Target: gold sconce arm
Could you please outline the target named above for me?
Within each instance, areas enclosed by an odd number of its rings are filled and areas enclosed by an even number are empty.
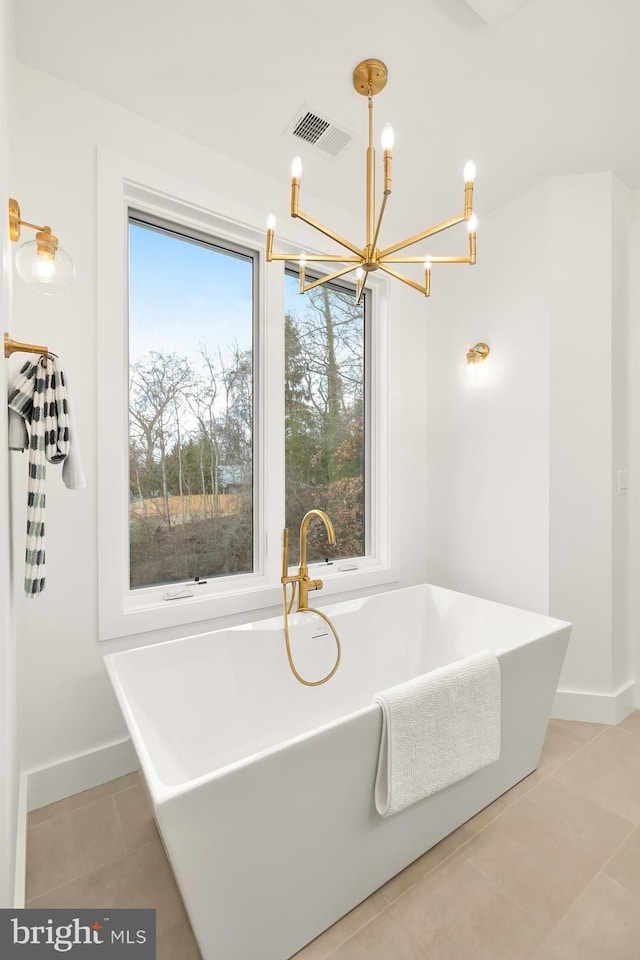
[[[9,198],[9,218],[10,238],[13,242],[17,242],[20,237],[20,227],[23,226],[36,231],[37,250],[39,255],[50,259],[54,259],[58,244],[58,239],[52,232],[51,227],[45,225],[41,226],[21,219],[20,214],[20,207],[18,201],[13,198]]]

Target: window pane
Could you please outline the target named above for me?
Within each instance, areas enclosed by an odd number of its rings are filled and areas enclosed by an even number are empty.
[[[254,263],[251,254],[226,249],[132,217],[129,223],[129,306],[130,588],[250,572],[253,568],[252,442],[253,424],[253,361]]]
[[[334,284],[324,284],[300,296],[298,273],[286,271],[285,329],[286,381],[285,387],[286,451],[286,524],[290,532],[289,563],[299,562],[299,544],[296,535],[305,512],[315,507],[325,510],[333,521],[337,541],[335,547],[328,547],[324,527],[320,521],[313,521],[309,529],[309,561],[363,556],[365,552],[365,336],[366,294],[356,307],[354,290]]]

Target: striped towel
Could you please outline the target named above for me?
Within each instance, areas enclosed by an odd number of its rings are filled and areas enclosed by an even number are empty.
[[[9,408],[17,413],[24,419],[29,431],[29,442],[27,528],[24,589],[27,597],[38,596],[45,588],[45,559],[44,536],[46,462],[59,463],[64,461],[69,451],[69,422],[63,370],[58,369],[56,358],[40,356],[37,361],[26,361],[9,393]]]

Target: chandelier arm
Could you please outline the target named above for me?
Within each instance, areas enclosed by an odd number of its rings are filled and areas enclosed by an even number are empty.
[[[381,251],[378,259],[382,259],[395,252],[447,229],[457,224],[465,221],[466,217],[462,214],[449,220],[443,222]]]
[[[307,262],[322,262],[351,263],[358,265],[362,259],[360,255],[350,257],[341,255],[305,254],[303,259]],[[288,261],[298,263],[302,262],[302,258],[300,254],[280,253],[271,253],[270,260]]]
[[[429,262],[434,263],[474,263],[472,256],[440,256],[429,256]],[[418,263],[425,264],[425,256],[413,256],[409,257],[385,257],[383,262],[382,256],[379,261],[380,268],[384,263],[401,263],[405,264],[414,263]]]
[[[362,279],[358,281],[357,286],[357,291],[355,304],[359,307],[361,300],[362,296],[366,283],[369,274],[371,270],[370,266],[367,266]]]
[[[403,275],[379,261],[379,268],[391,276],[403,282],[427,296],[429,295],[429,291],[426,285],[422,285],[415,281]]]
[[[356,264],[357,265],[362,262],[360,254],[352,256],[316,254],[305,254],[303,255],[297,255],[297,260],[305,259],[308,262],[331,262]]]
[[[344,268],[322,277],[301,288],[301,293],[305,293],[310,290],[327,282],[331,281],[352,271],[356,268],[356,265],[350,264]]]
[[[375,249],[376,245],[381,226],[384,213],[388,196],[389,195],[385,193],[383,196],[377,224],[374,235],[372,243],[372,256]]]
[[[314,228],[350,251],[360,258],[364,260],[364,251],[353,244],[338,234],[321,224],[308,215],[300,210],[296,216]]]

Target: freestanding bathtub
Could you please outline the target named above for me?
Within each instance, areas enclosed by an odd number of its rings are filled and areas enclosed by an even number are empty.
[[[204,960],[286,960],[399,871],[537,767],[571,625],[565,622],[429,585],[421,585],[321,607],[332,619],[342,641],[342,660],[336,675],[323,686],[305,687],[296,681],[287,664],[281,617],[105,656],[106,665],[136,750],[161,833]],[[374,786],[381,731],[381,708],[370,701],[375,692],[482,650],[494,651],[501,667],[501,753],[499,761],[390,818],[379,817],[374,804]],[[323,677],[333,666],[336,645],[319,618],[300,613],[290,617],[292,648],[298,670],[308,679]]]

